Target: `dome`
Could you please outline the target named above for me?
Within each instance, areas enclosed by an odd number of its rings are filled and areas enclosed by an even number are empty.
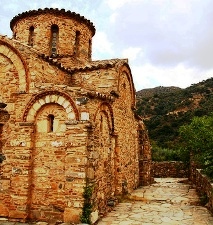
[[[36,49],[41,53],[47,55],[51,57],[68,58],[75,58],[81,61],[87,61],[91,59],[91,52],[92,38],[95,33],[95,28],[92,22],[91,22],[84,17],[79,14],[70,11],[66,11],[62,9],[45,8],[45,9],[32,10],[19,14],[12,19],[10,23],[10,26],[13,33],[13,38]]]

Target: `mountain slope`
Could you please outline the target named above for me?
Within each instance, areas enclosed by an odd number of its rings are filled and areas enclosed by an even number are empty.
[[[213,112],[213,78],[194,84],[187,88],[183,89],[176,87],[159,87],[151,89],[146,89],[136,92],[137,102],[137,113],[143,118],[149,132],[150,139],[155,142],[159,146],[169,148],[174,148],[176,142],[178,137],[178,130],[180,126],[189,123],[194,116],[200,116],[207,115],[211,112]]]

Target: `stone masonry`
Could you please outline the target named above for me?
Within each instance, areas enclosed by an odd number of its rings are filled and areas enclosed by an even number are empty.
[[[189,169],[187,165],[183,162],[179,161],[164,161],[162,162],[152,161],[152,176],[156,178],[165,178],[169,177],[178,178],[188,178],[189,176]]]
[[[13,39],[0,35],[0,179],[0,217],[4,217],[14,221],[43,221],[51,223],[62,222],[79,222],[82,209],[85,200],[83,196],[84,187],[91,187],[92,193],[91,201],[92,207],[91,219],[93,224],[102,215],[106,213],[117,200],[117,196],[129,193],[140,185],[150,184],[151,180],[151,161],[150,146],[145,127],[140,117],[135,114],[135,90],[131,72],[127,59],[117,59],[92,61],[92,38],[95,33],[95,28],[91,22],[78,14],[70,11],[46,8],[26,12],[19,14],[12,19],[10,24],[13,34]]]

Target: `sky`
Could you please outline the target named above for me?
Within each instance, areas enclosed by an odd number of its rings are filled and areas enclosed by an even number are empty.
[[[0,0],[1,5],[0,16],[0,34],[11,37],[10,20],[18,14],[26,11],[41,8],[56,8],[68,10],[78,13],[92,22],[96,28],[96,32],[92,42],[92,59],[96,60],[120,58],[120,59],[127,58],[130,66],[136,90],[161,86],[175,86],[185,88],[193,84],[209,78],[213,77],[213,0],[29,0]]]

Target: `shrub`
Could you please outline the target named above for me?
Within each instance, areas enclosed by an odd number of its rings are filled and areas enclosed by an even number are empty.
[[[84,196],[84,203],[81,216],[80,215],[80,219],[82,223],[86,223],[91,224],[90,216],[92,212],[92,207],[91,200],[93,189],[94,188],[90,186],[86,186],[84,189],[83,198]]]
[[[180,135],[181,147],[185,153],[189,155],[191,154],[193,158],[194,161],[200,165],[203,170],[203,171],[209,178],[213,179],[213,156],[212,152],[213,148],[213,113],[211,113],[210,116],[196,117],[194,117],[192,121],[189,125],[181,126],[179,130],[180,131]]]
[[[180,155],[179,150],[170,149],[164,148],[162,148],[158,146],[154,145],[153,147],[152,145],[152,160],[155,161],[159,161],[157,162],[164,161],[180,161],[181,159],[180,160]]]

